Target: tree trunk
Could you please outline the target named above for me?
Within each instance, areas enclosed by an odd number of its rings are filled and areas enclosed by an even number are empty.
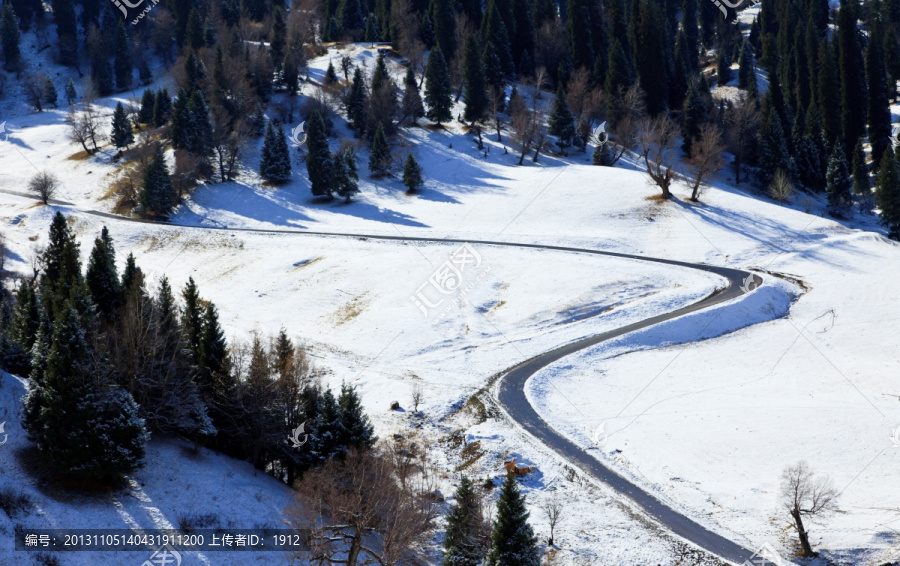
[[[698,175],[698,177],[693,186],[691,200],[695,202],[699,201],[699,193],[702,177]]]
[[[798,532],[798,536],[801,546],[801,552],[802,556],[809,557],[814,556],[815,554],[812,549],[808,538],[808,534],[805,530],[799,510],[791,510],[791,514],[794,519],[796,528]]]
[[[352,538],[346,562],[347,566],[356,566],[360,552],[361,546],[361,533],[356,529]]]
[[[518,163],[519,166],[523,165],[524,159],[527,153],[529,148],[527,145],[523,144],[523,150],[520,154],[520,157]]]

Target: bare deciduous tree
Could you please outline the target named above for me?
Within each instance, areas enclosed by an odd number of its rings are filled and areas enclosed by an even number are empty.
[[[22,83],[23,92],[30,105],[38,112],[42,112],[42,102],[47,75],[43,73],[28,73]]]
[[[58,178],[52,174],[46,171],[41,171],[33,176],[29,182],[29,191],[37,197],[46,205],[55,195],[58,190],[60,184]]]
[[[814,474],[805,461],[801,461],[795,465],[786,467],[782,474],[782,480],[779,495],[782,506],[790,514],[792,521],[792,525],[797,532],[801,548],[801,556],[808,557],[815,555],[809,541],[809,534],[802,519],[807,518],[812,522],[819,520],[836,511],[838,494],[828,477],[818,477]]]
[[[91,155],[99,150],[98,141],[99,136],[100,118],[99,114],[91,102],[84,102],[82,110],[78,111],[72,109],[67,117],[67,121],[71,124],[69,135],[70,140],[81,144],[87,154]],[[87,90],[83,98],[87,99]],[[91,148],[88,147],[88,141],[91,145]]]
[[[794,188],[789,176],[783,169],[777,169],[771,182],[767,189],[770,196],[774,199],[781,202],[785,201],[794,193]]]
[[[691,201],[698,201],[702,187],[708,182],[710,176],[714,175],[722,169],[724,163],[722,155],[722,139],[721,132],[715,124],[704,124],[701,128],[700,133],[693,146],[693,155],[687,162],[688,167],[694,179],[693,183]]]
[[[553,546],[554,542],[554,533],[555,527],[563,510],[563,505],[561,501],[555,497],[553,497],[542,506],[542,508],[547,518],[550,525],[550,537],[547,545]]]
[[[311,563],[323,565],[338,563],[354,566],[361,564],[393,565],[417,550],[431,526],[435,512],[426,484],[411,477],[412,467],[403,468],[384,446],[366,451],[352,450],[343,461],[330,460],[318,468],[306,473],[299,484],[296,504],[289,512],[295,527],[309,531],[305,558]],[[373,533],[380,537],[380,544],[371,545]]]
[[[542,67],[536,70],[536,80],[534,86],[532,100],[532,108],[528,109],[528,105],[515,99],[511,101],[510,113],[514,132],[513,139],[519,147],[520,152],[518,164],[522,165],[525,157],[531,149],[536,149],[533,161],[537,162],[537,157],[543,142],[544,112],[538,97],[540,91],[539,89],[545,79],[545,72]]]
[[[424,396],[424,392],[422,386],[418,383],[412,386],[411,393],[411,399],[413,406],[415,412],[418,412],[418,408],[419,404],[423,401]]]
[[[760,119],[759,112],[754,101],[750,100],[744,94],[725,115],[726,131],[726,140],[729,150],[734,156],[735,184],[741,184],[741,167],[750,155],[754,146],[759,126]]]
[[[609,109],[608,114],[610,133],[608,144],[609,152],[609,166],[614,166],[626,152],[636,144],[637,138],[638,125],[646,117],[645,97],[643,92],[638,85],[634,85],[611,99],[608,104]]]
[[[637,139],[647,172],[655,184],[661,189],[663,199],[671,198],[670,187],[674,178],[674,174],[670,160],[670,151],[673,147],[678,130],[677,125],[667,116],[663,114],[655,118],[643,118],[637,128]]]

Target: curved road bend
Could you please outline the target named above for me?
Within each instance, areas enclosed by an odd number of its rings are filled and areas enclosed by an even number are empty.
[[[498,387],[497,400],[508,415],[528,432],[567,460],[574,463],[621,494],[629,498],[673,533],[710,552],[732,562],[741,563],[751,558],[753,553],[734,542],[714,533],[663,503],[646,491],[613,471],[563,436],[554,431],[537,413],[528,401],[525,392],[526,381],[537,372],[561,358],[619,336],[719,304],[740,296],[745,293],[741,286],[748,276],[752,276],[756,288],[763,282],[759,276],[742,270],[621,253],[573,247],[485,240],[455,239],[296,230],[214,227],[149,221],[93,210],[84,210],[67,201],[51,200],[50,204],[70,207],[85,214],[122,221],[195,229],[239,232],[296,234],[322,236],[365,238],[376,240],[434,243],[465,243],[505,247],[526,248],[588,254],[650,262],[700,270],[721,276],[728,282],[728,286],[690,305],[613,330],[585,338],[538,355],[507,370],[502,376]],[[38,200],[30,194],[0,189],[0,192],[33,200]]]

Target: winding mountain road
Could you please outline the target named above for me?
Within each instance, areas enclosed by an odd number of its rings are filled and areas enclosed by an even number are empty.
[[[740,564],[751,559],[753,553],[740,545],[711,531],[665,504],[648,492],[621,476],[553,429],[539,416],[526,397],[525,386],[528,379],[542,369],[564,357],[617,337],[720,304],[752,291],[762,283],[760,276],[742,270],[628,254],[564,246],[481,240],[362,234],[280,229],[228,228],[157,222],[126,217],[101,211],[82,209],[73,203],[53,199],[50,204],[67,207],[84,214],[121,221],[203,230],[362,238],[376,240],[433,243],[463,243],[505,247],[525,248],[604,256],[669,265],[712,273],[726,279],[728,286],[690,305],[606,332],[581,339],[538,355],[503,372],[495,389],[497,401],[510,418],[530,434],[562,457],[632,501],[672,533],[726,560]],[[34,195],[0,188],[0,192],[37,201]]]

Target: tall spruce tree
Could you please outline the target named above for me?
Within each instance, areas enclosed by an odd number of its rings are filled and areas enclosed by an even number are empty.
[[[822,118],[825,138],[829,144],[833,144],[842,134],[841,117],[841,92],[837,65],[834,50],[827,38],[822,38],[820,45],[818,59],[819,63],[817,91],[817,98],[819,105],[819,114]]]
[[[882,23],[874,16],[875,20],[872,27],[865,59],[868,82],[867,95],[867,111],[869,122],[869,137],[872,147],[872,156],[874,164],[880,162],[881,156],[887,146],[891,133],[891,115],[888,88],[888,80],[884,63]]]
[[[58,92],[52,79],[48,76],[45,80],[44,84],[43,95],[44,102],[49,106],[58,107]]]
[[[320,115],[316,110],[309,115],[306,141],[307,151],[306,165],[313,195],[320,196],[332,197],[332,187],[331,178],[333,167],[333,162],[325,130],[325,126]]]
[[[489,103],[485,82],[485,75],[477,41],[472,33],[466,38],[464,53],[464,71],[465,91],[464,100],[465,104],[464,119],[471,123],[481,121],[484,117],[487,111]]]
[[[682,116],[683,121],[682,128],[682,134],[683,138],[682,149],[687,157],[692,157],[693,142],[700,134],[700,128],[705,119],[707,110],[704,100],[701,96],[697,85],[699,78],[691,81],[687,96],[684,102],[684,106]]]
[[[537,545],[537,540],[528,521],[529,515],[525,505],[525,497],[520,493],[514,474],[509,474],[503,484],[497,504],[496,513],[491,536],[491,546],[486,562],[490,566],[540,566],[540,552]]]
[[[487,552],[486,541],[482,535],[484,518],[480,498],[472,481],[465,474],[461,479],[454,496],[455,500],[448,513],[443,548],[443,566],[480,566]]]
[[[732,80],[731,60],[723,45],[719,49],[717,52],[717,82],[719,86],[725,86]]]
[[[568,106],[566,99],[566,94],[561,84],[557,88],[556,94],[549,119],[549,133],[557,138],[557,144],[563,154],[567,147],[571,146],[576,136],[576,126],[574,118]]]
[[[652,0],[634,0],[633,4],[638,6],[638,20],[634,23],[635,29],[635,44],[641,47],[635,50],[635,60],[638,79],[641,87],[645,93],[648,113],[652,116],[656,116],[665,110],[669,99],[667,64],[669,57],[667,52],[666,41],[667,34],[665,21],[658,3]]]
[[[0,42],[2,46],[6,70],[12,71],[18,68],[21,54],[19,45],[20,39],[19,29],[15,11],[12,2],[8,1],[3,4],[2,11],[0,11]]]
[[[892,150],[889,146],[883,154],[878,173],[876,187],[876,201],[880,211],[880,219],[883,226],[887,229],[889,237],[895,240],[900,240],[900,170]]]
[[[425,101],[428,107],[426,117],[439,125],[450,120],[452,116],[451,111],[453,103],[452,96],[452,90],[448,68],[443,55],[439,49],[434,49],[429,56],[425,72]]]
[[[856,11],[849,0],[842,0],[838,18],[838,28],[837,35],[840,75],[841,113],[841,134],[845,144],[843,149],[846,162],[852,152],[853,145],[858,138],[865,136],[866,124],[866,107],[867,93],[864,61],[859,40]]]
[[[448,60],[453,60],[457,50],[455,2],[452,0],[433,0],[431,4],[432,6],[432,20],[435,38],[437,46]]]
[[[285,56],[285,46],[287,38],[287,28],[283,10],[277,7],[273,12],[273,20],[271,33],[269,37],[270,45],[270,55],[276,71],[281,69]]]
[[[333,187],[335,192],[339,197],[344,198],[346,203],[350,202],[353,195],[359,193],[358,180],[359,178],[355,152],[352,148],[348,148],[337,153],[333,158],[334,166]]]
[[[133,76],[133,64],[129,37],[123,22],[119,21],[116,29],[114,70],[116,87],[120,90],[125,90],[131,87]]]
[[[752,48],[749,42],[745,38],[740,53],[738,75],[738,87],[742,89],[746,89],[750,88],[750,82],[756,82],[755,71]]]
[[[871,195],[871,188],[866,160],[862,144],[862,140],[857,140],[853,153],[852,168],[852,177],[853,193],[860,197],[860,209],[864,212],[870,212],[872,202]]]
[[[405,120],[411,120],[414,122],[425,115],[425,111],[413,68],[409,67],[404,78],[404,90],[401,105],[402,114]]]
[[[169,173],[161,145],[157,145],[154,155],[144,172],[143,185],[141,192],[141,205],[144,213],[153,216],[166,216],[175,205],[177,196],[171,182]]]
[[[852,203],[851,191],[852,187],[852,182],[844,150],[840,143],[836,143],[830,158],[826,175],[826,189],[829,212],[833,217],[844,218],[849,211]]]
[[[69,105],[73,104],[77,99],[77,93],[73,79],[70,79],[67,84],[65,90],[66,100]]]
[[[94,245],[88,262],[86,275],[85,279],[93,301],[99,313],[108,321],[113,321],[121,300],[122,291],[115,263],[115,251],[112,238],[109,234],[108,229],[104,226],[99,237],[95,239]]]
[[[289,151],[285,135],[282,126],[274,127],[270,121],[267,126],[261,157],[259,169],[260,175],[266,181],[272,183],[282,183],[291,177],[291,167]]]
[[[389,173],[391,162],[391,155],[389,146],[382,127],[378,125],[370,148],[369,169],[372,174],[377,177],[386,175]]]
[[[759,168],[758,177],[762,187],[767,188],[774,177],[776,171],[780,170],[792,177],[787,143],[780,119],[768,95],[764,103],[762,121],[759,134],[759,143],[758,162]]]
[[[338,440],[344,446],[363,450],[371,448],[377,439],[374,434],[374,429],[363,409],[359,396],[354,387],[342,382],[341,392],[338,398],[338,405],[340,412],[341,429],[344,436]]]
[[[419,188],[423,183],[422,171],[421,167],[418,163],[413,154],[409,151],[404,165],[403,178],[402,180],[404,185],[411,192]]]
[[[132,125],[121,102],[118,102],[113,114],[111,136],[111,140],[116,148],[121,149],[129,146],[134,142],[134,138]]]
[[[153,120],[153,125],[156,127],[160,127],[168,121],[171,111],[171,98],[167,89],[165,87],[156,93],[154,101]]]
[[[348,117],[352,127],[358,135],[362,135],[365,131],[367,120],[366,109],[367,111],[367,94],[365,81],[361,70],[358,66],[354,72],[349,92],[348,92],[346,105]]]

